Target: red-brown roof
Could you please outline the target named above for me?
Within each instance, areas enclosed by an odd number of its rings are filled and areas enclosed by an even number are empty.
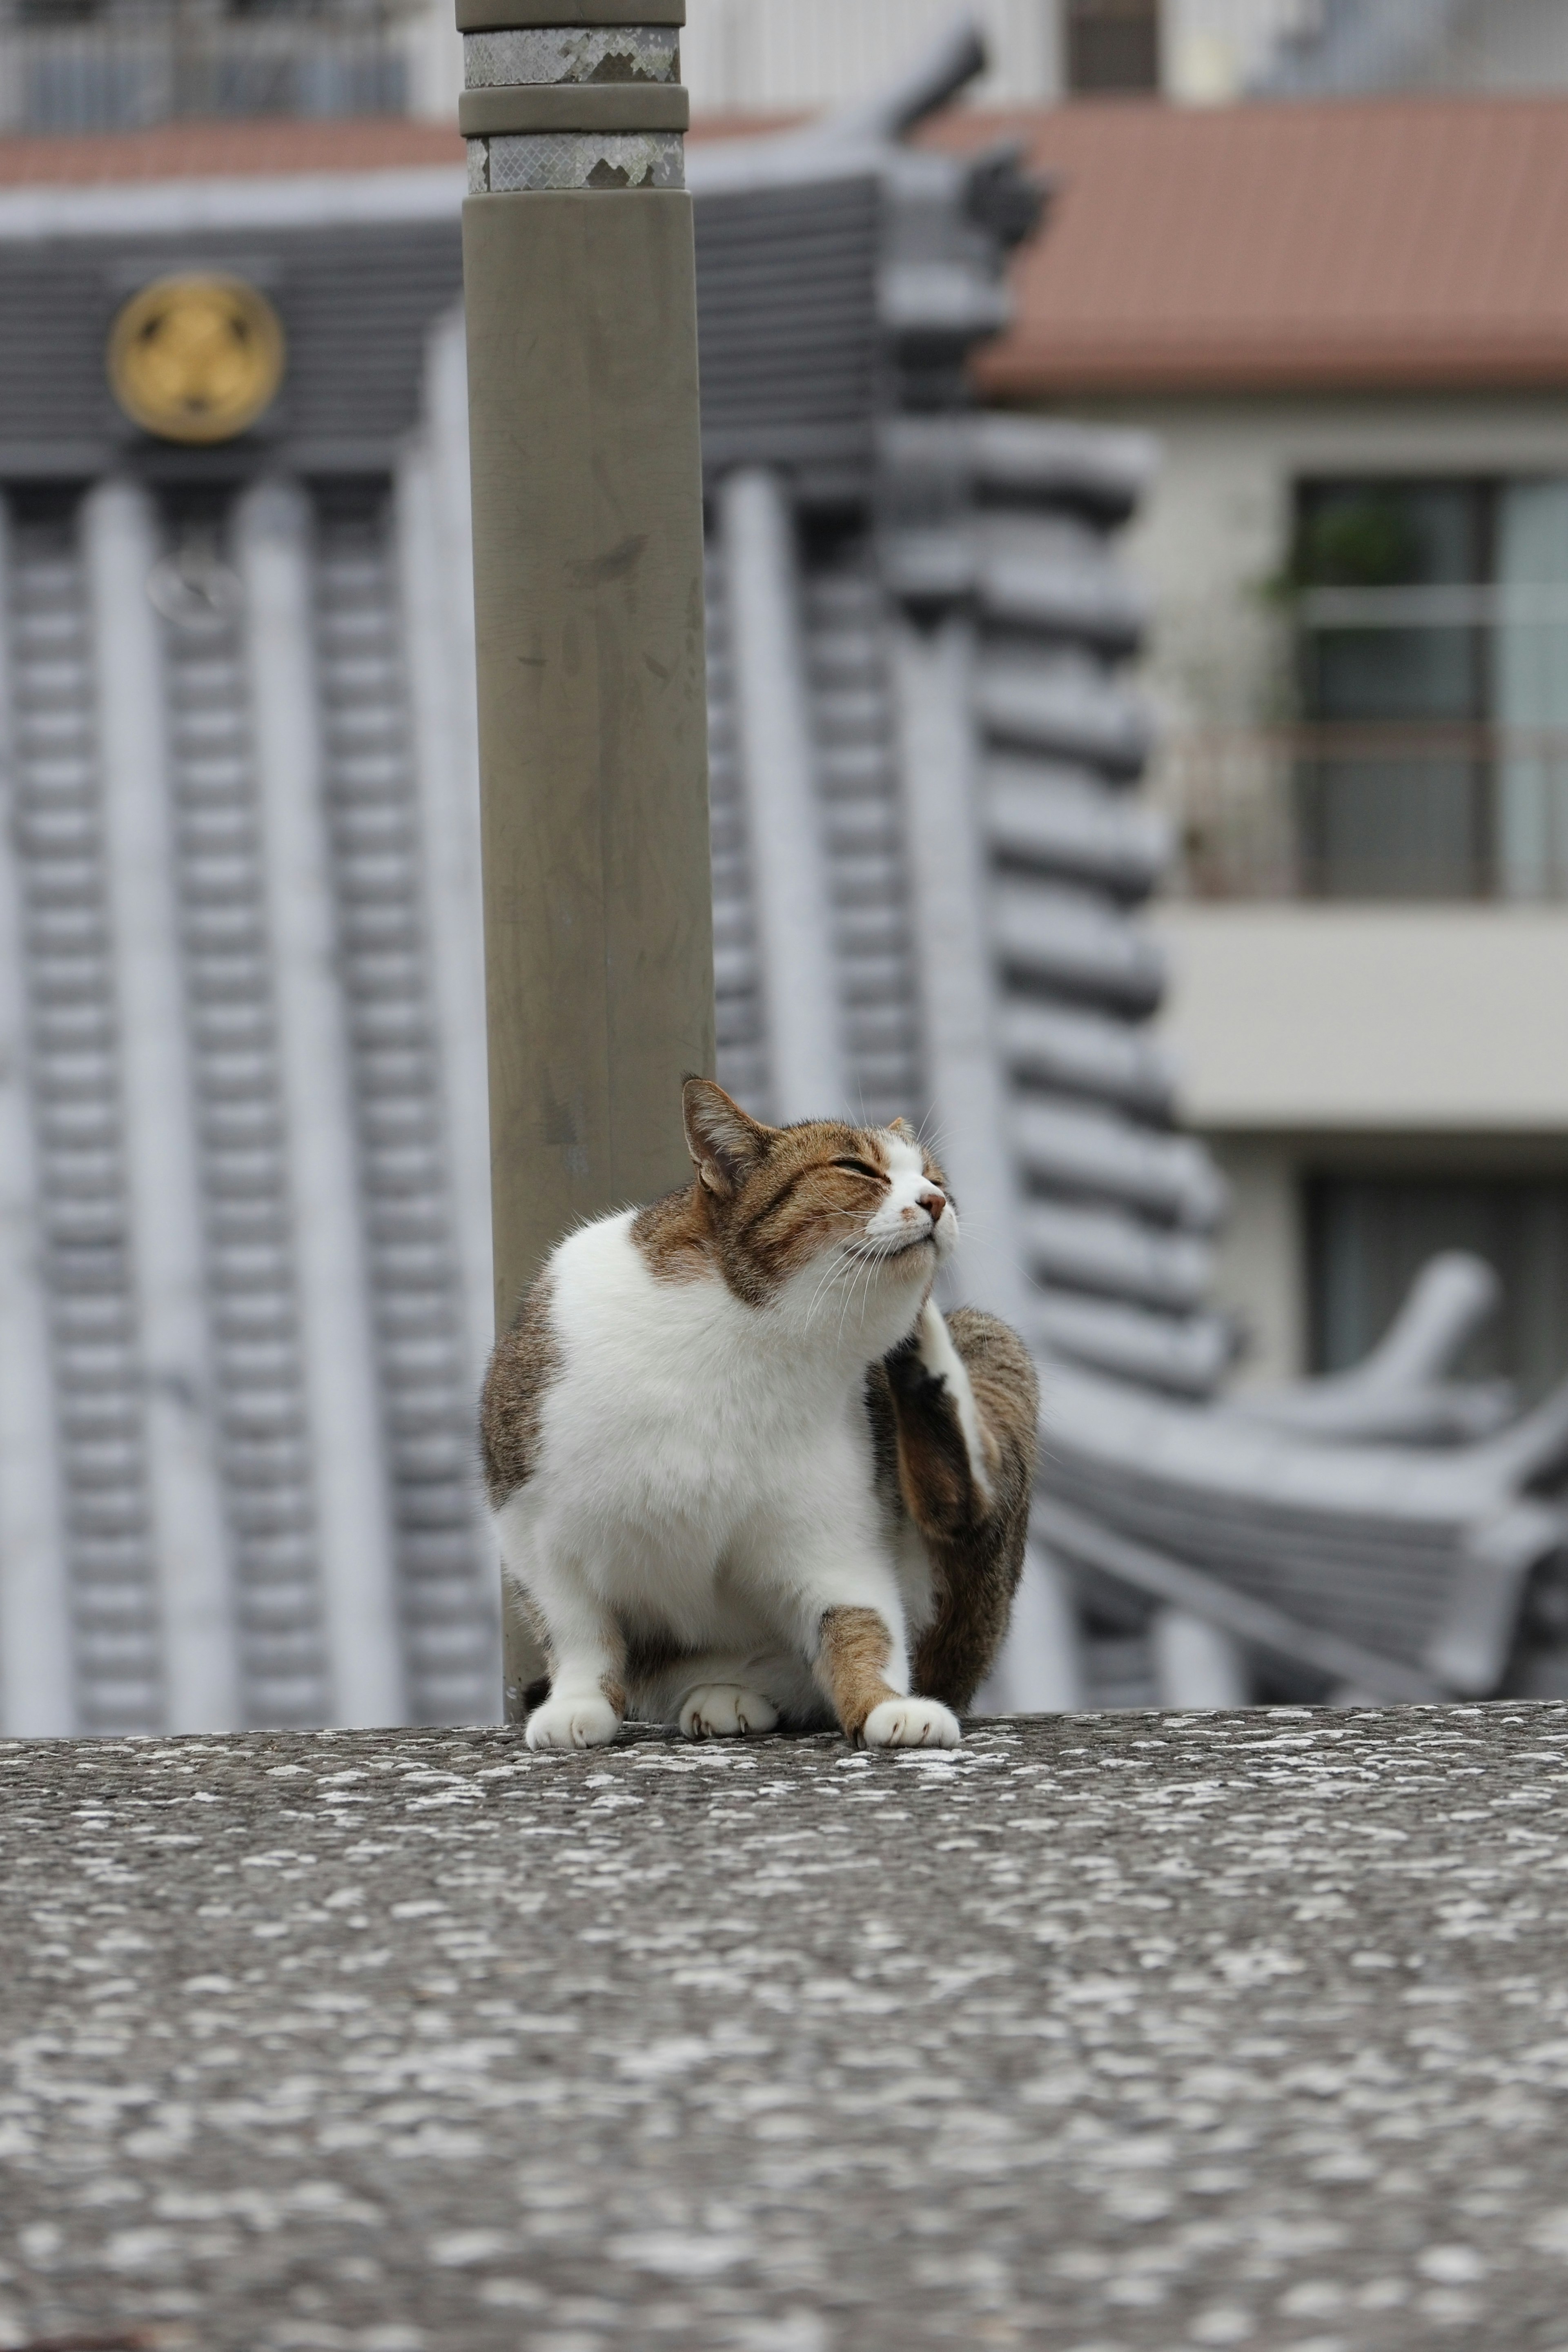
[[[980,363],[985,390],[1002,398],[1121,393],[1568,386],[1568,100],[1468,96],[1185,109],[1112,100],[1019,113],[950,116],[936,135],[967,146],[1010,131],[1025,140],[1034,166],[1058,177],[1059,194],[1044,235],[1017,262],[1018,324]]]
[[[0,185],[118,184],[335,171],[353,172],[432,166],[462,167],[465,150],[454,125],[381,118],[307,121],[270,119],[174,123],[142,131],[86,136],[0,137]]]

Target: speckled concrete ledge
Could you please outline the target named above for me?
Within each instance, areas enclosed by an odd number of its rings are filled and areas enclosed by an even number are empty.
[[[689,1748],[651,1735],[582,1758],[533,1757],[506,1730],[1,1746],[0,2346],[68,2340],[205,2352],[596,2352],[666,2346],[757,2352],[1012,2346],[1088,2352],[1240,2346],[1294,2352],[1463,2345],[1558,2352],[1568,2347],[1568,1708],[1510,1705],[1436,1711],[1075,1718],[980,1727],[953,1756],[863,1757],[829,1739]]]

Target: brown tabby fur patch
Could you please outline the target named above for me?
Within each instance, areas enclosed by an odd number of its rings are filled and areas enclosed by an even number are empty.
[[[847,1737],[858,1743],[867,1717],[880,1702],[897,1696],[885,1680],[885,1668],[892,1654],[893,1641],[886,1622],[878,1611],[866,1607],[839,1607],[825,1612],[820,1621],[816,1671]]]
[[[480,1441],[487,1492],[495,1509],[527,1481],[535,1467],[544,1393],[561,1368],[560,1348],[551,1319],[551,1286],[545,1272],[525,1291],[510,1328],[497,1341],[487,1373],[480,1402]]]
[[[632,1223],[631,1237],[657,1279],[677,1282],[705,1278],[718,1273],[701,1185],[695,1179],[687,1188],[668,1194],[639,1210]]]
[[[1007,1325],[975,1309],[960,1308],[945,1318],[956,1349],[968,1371],[986,1449],[989,1501],[972,1479],[964,1437],[944,1381],[928,1372],[911,1342],[868,1374],[868,1402],[879,1482],[885,1494],[891,1479],[924,1540],[934,1577],[936,1613],[917,1642],[912,1664],[912,1690],[963,1712],[989,1672],[1003,1641],[1022,1570],[1036,1454],[1037,1382],[1026,1349]]]

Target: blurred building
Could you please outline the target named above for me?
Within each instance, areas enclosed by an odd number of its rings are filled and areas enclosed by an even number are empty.
[[[1530,92],[1568,85],[1568,17],[1553,0],[1297,0],[1294,7],[1277,11],[1277,31],[1265,50],[1254,50],[1239,80],[1254,94],[1290,97],[1358,94],[1397,89]]]
[[[37,1732],[486,1717],[497,1705],[496,1575],[477,1508],[470,1418],[491,1312],[458,208],[463,152],[449,131],[406,122],[250,120],[18,141],[0,149],[0,1727]],[[1014,826],[1032,820],[1142,896],[1162,845],[1099,803],[1142,758],[1143,737],[1110,676],[1137,632],[1098,542],[1137,498],[1147,453],[1037,426],[984,446],[970,436],[963,361],[1008,315],[1001,264],[1041,209],[1006,150],[948,157],[864,131],[800,160],[711,155],[698,205],[706,461],[711,492],[715,868],[725,1076],[774,1114],[842,1100],[889,1117],[925,1099],[889,635],[900,609],[968,597],[977,499],[999,602],[976,699],[957,677],[953,722],[978,743],[985,692],[1012,698],[992,731],[1084,755],[1063,799],[1050,758],[1014,757]],[[1034,1151],[1151,1163],[1111,1235],[1157,1252],[1170,1190],[1202,1221],[1218,1199],[1194,1150],[1166,1139],[1159,1075],[1123,1024],[1147,1009],[1152,971],[1123,913],[1051,887],[1051,862],[1010,891],[1015,928],[1069,924],[1041,984],[1073,994],[1084,958],[1110,975],[1107,1011],[1048,1019],[1031,1052],[1110,1054],[1126,1117],[1044,1118]],[[1187,1283],[1152,1309],[1058,1299],[1085,1347],[1188,1359],[1200,1388],[1226,1349]],[[826,931],[820,984],[843,992],[807,1062],[789,1045],[810,958],[772,897],[791,862],[808,884],[794,912]],[[963,39],[949,62],[891,101],[891,125],[940,101],[975,61]],[[928,785],[963,826],[969,761],[955,740]],[[775,704],[756,766],[744,678]],[[883,576],[877,517],[885,499],[896,552],[903,586]],[[811,641],[806,670],[790,661],[797,601]],[[903,405],[920,412],[895,448],[884,432]]]
[[[406,114],[450,117],[460,81],[460,49],[450,8],[422,0],[0,0],[0,133],[132,131],[169,121],[263,116],[312,119]]]
[[[1211,1139],[1236,1191],[1217,1287],[1247,1327],[1254,1378],[1342,1366],[1376,1338],[1415,1263],[1438,1245],[1476,1247],[1504,1275],[1510,1297],[1498,1360],[1535,1393],[1568,1368],[1568,1067],[1557,1011],[1568,985],[1568,320],[1555,233],[1568,204],[1568,105],[1555,99],[1434,98],[1217,110],[1074,109],[1016,122],[1061,191],[1051,235],[1019,265],[1020,324],[982,363],[993,395],[1137,426],[1159,436],[1163,471],[1129,553],[1153,601],[1152,684],[1163,732],[1156,784],[1183,845],[1176,900],[1161,919],[1176,982],[1170,1030],[1184,1073],[1184,1111]]]
[[[823,137],[710,149],[696,168],[721,1062],[726,1081],[774,1116],[838,1098],[877,1114],[929,1107],[971,1212],[966,1273],[1052,1360],[1055,1482],[1021,1613],[1037,1657],[1079,1658],[1058,1697],[1492,1690],[1509,1670],[1524,1585],[1561,1543],[1556,1509],[1520,1501],[1521,1485],[1556,1475],[1557,1422],[1489,1447],[1509,1403],[1494,1390],[1449,1389],[1436,1324],[1370,1379],[1233,1410],[1212,1402],[1231,1354],[1230,1309],[1284,1376],[1362,1357],[1426,1257],[1469,1243],[1511,1279],[1504,1359],[1534,1388],[1563,1367],[1567,1089],[1542,1054],[1541,1019],[1565,961],[1558,744],[1567,451],[1548,224],[1559,204],[1557,105],[1479,100],[1170,110],[1146,104],[963,113],[907,134],[973,69],[965,42]],[[0,843],[0,1721],[7,1729],[454,1717],[493,1710],[494,1566],[477,1529],[468,1413],[490,1312],[458,210],[463,152],[441,114],[446,30],[432,16],[93,14],[16,26],[24,121],[47,133],[0,146],[0,698],[12,822]],[[1171,457],[1141,530],[1156,622],[1157,784],[1183,854],[1170,912],[1189,1107],[1234,1180],[1237,1210],[1210,1291],[1226,1188],[1201,1140],[1173,1134],[1169,1075],[1149,1029],[1163,967],[1137,917],[1167,858],[1158,815],[1131,802],[1152,732],[1125,684],[1146,618],[1106,543],[1146,492],[1152,426]],[[1170,84],[1172,12],[1028,13],[1077,91]],[[1014,324],[976,380],[984,399],[1134,430],[975,415],[971,349],[1013,316],[1002,265],[1039,212],[1020,152],[1057,187],[1051,236],[1023,261]],[[1258,58],[1306,56],[1300,11],[1247,17]]]
[[[977,0],[969,12],[984,24],[992,64],[972,95],[982,104],[1153,94],[1200,105],[1251,96],[1280,97],[1425,87],[1528,89],[1568,86],[1568,20],[1553,0]],[[818,107],[858,99],[890,81],[913,46],[943,31],[958,12],[952,0],[689,0],[685,69],[697,104],[719,110]]]
[[[973,94],[984,104],[1043,103],[1070,98],[1158,94],[1205,104],[1247,96],[1295,96],[1425,87],[1527,89],[1568,86],[1568,20],[1554,0],[689,0],[682,71],[700,113],[811,111],[862,99],[891,84],[910,55],[967,12],[984,26],[991,62]],[[0,0],[0,132],[127,130],[170,120],[266,114],[313,118],[397,114],[450,118],[461,81],[461,57],[449,0]]]
[[[0,1697],[8,1729],[482,1718],[498,1704],[496,1591],[474,1500],[472,1401],[491,1320],[470,575],[458,210],[465,180],[456,137],[411,124],[258,122],[32,142],[0,149],[0,738],[8,817],[0,844]]]

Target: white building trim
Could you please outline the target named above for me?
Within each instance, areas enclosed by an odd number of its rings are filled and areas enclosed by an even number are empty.
[[[437,165],[368,172],[338,171],[223,178],[174,179],[139,185],[36,186],[0,192],[0,241],[32,244],[49,237],[163,236],[255,229],[325,228],[356,225],[458,220],[467,191],[467,168]]]
[[[353,1084],[339,976],[313,656],[309,506],[296,486],[264,481],[237,508],[237,554],[246,590],[255,734],[293,1202],[300,1316],[335,1723],[349,1726],[396,1724],[405,1717],[398,1610],[357,1172]]]
[[[442,1045],[442,1073],[468,1351],[476,1395],[494,1326],[476,677],[464,326],[458,310],[430,338],[426,377],[426,431],[401,459],[395,483],[398,553],[406,635],[431,971]]]
[[[849,1092],[840,1042],[830,901],[804,664],[794,513],[782,481],[759,467],[731,474],[720,491],[720,535],[729,605],[740,774],[751,844],[757,925],[767,997],[772,1116],[780,1122],[831,1115],[847,1109]]]
[[[1162,1023],[1181,1074],[1181,1108],[1186,1119],[1205,1130],[1568,1136],[1568,912],[1557,907],[1191,903],[1158,908],[1153,926],[1169,948],[1173,988]]]
[[[76,1729],[69,1595],[58,1468],[56,1411],[38,1220],[38,1181],[32,1121],[21,896],[15,845],[16,803],[9,684],[9,617],[0,604],[0,1734],[14,1738],[64,1737]],[[0,500],[0,583],[9,579],[6,512]]]
[[[202,1202],[181,961],[180,921],[159,625],[145,585],[160,551],[156,516],[148,492],[129,481],[108,479],[90,494],[83,509],[83,552],[94,628],[106,866],[119,1017],[131,1252],[145,1371],[144,1416],[154,1549],[163,1628],[167,1727],[174,1731],[219,1730],[242,1720],[232,1591],[205,1313]]]

